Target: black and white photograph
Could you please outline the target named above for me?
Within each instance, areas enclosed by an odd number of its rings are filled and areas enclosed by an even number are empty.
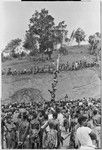
[[[101,127],[101,84],[101,42],[100,19],[100,1],[90,2],[55,2],[37,2],[21,2],[5,1],[0,6],[1,22],[0,35],[1,71],[1,101],[0,99],[1,107],[1,141],[0,145],[1,149],[64,149],[93,150],[102,148]]]

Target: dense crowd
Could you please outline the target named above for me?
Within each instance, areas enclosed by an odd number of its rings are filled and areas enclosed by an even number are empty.
[[[25,75],[29,74],[28,75],[32,74],[45,73],[53,73],[55,69],[55,66],[51,64],[51,65],[38,66],[34,66],[33,68],[33,66],[28,69],[25,68],[21,70],[18,70],[14,69],[13,71],[10,67],[6,70],[4,70],[6,69],[2,70],[2,75],[20,75],[27,74]],[[66,65],[65,63],[59,64],[59,71],[68,71],[79,70],[85,68],[87,68],[95,66],[96,64],[95,62],[91,62],[89,63],[83,60],[79,60],[81,61],[76,61],[71,64],[71,66],[67,61]]]
[[[26,103],[24,102],[20,103],[20,102],[11,103],[4,105],[1,106],[2,111],[1,118],[1,130],[2,148],[13,149],[23,149],[27,148],[32,149],[52,149],[56,148],[61,149],[59,148],[63,147],[64,140],[68,140],[67,144],[67,148],[71,149],[75,148],[76,149],[83,147],[83,150],[84,150],[85,146],[90,150],[95,148],[95,147],[99,148],[100,146],[100,137],[101,115],[101,100],[99,97],[98,99],[94,98],[82,98],[84,99],[68,100],[69,101],[63,100],[59,101],[37,102],[30,102]],[[65,133],[66,137],[62,135]]]

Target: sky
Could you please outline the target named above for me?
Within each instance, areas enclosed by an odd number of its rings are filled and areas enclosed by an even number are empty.
[[[0,41],[1,49],[3,49],[10,40],[18,38],[21,38],[23,41],[25,36],[25,31],[28,30],[29,19],[31,18],[35,11],[36,10],[40,11],[40,10],[44,8],[48,10],[49,10],[49,14],[51,14],[55,19],[55,24],[59,24],[57,23],[64,20],[67,25],[68,34],[70,37],[71,32],[79,27],[81,27],[85,32],[88,38],[89,35],[96,33],[94,32],[100,32],[100,2],[61,2],[55,1],[57,2],[52,2],[48,1],[50,2],[3,2],[1,6],[0,4],[1,25],[0,30]]]

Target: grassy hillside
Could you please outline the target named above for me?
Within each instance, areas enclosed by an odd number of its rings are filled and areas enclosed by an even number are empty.
[[[30,74],[32,75],[12,76],[3,76],[2,79],[2,99],[3,103],[4,101],[6,102],[11,99],[21,101],[22,98],[25,102],[25,99],[32,100],[30,99],[37,100],[41,97],[42,97],[47,100],[50,100],[50,95],[48,91],[51,87],[52,79],[53,78],[51,74],[40,74],[34,75]],[[73,99],[85,97],[96,97],[100,95],[100,80],[98,76],[97,72],[98,71],[93,68],[94,69],[83,69],[78,71],[74,71],[60,72],[59,75],[58,80],[59,80],[57,88],[58,89],[56,93],[56,100],[63,98],[67,93],[70,99]],[[86,45],[80,47],[76,46],[71,47],[67,47],[68,53],[68,55],[62,56],[61,55],[60,62],[61,63],[65,63],[68,61],[70,65],[74,61],[83,60],[83,59],[87,61],[87,62],[94,61],[95,57],[96,56],[89,55],[88,52],[88,46]],[[20,70],[25,68],[28,69],[32,66],[39,65],[37,66],[42,66],[45,64],[50,64],[54,61],[56,61],[57,56],[57,52],[54,52],[52,56],[52,61],[41,62],[30,60],[32,59],[27,58],[20,60],[14,59],[16,60],[9,61],[2,63],[2,69],[7,69],[9,66],[10,68]],[[38,96],[33,96],[36,94],[31,94],[32,93],[36,93],[36,90],[38,90]],[[30,95],[24,93],[29,93],[29,91],[30,91]],[[23,95],[18,97],[17,99],[17,95]],[[19,91],[23,91],[23,94]],[[27,90],[28,89],[34,89],[32,90]],[[24,89],[26,90],[22,90],[23,89]]]
[[[7,69],[9,67],[13,68],[11,69],[16,69],[18,70],[24,68],[29,68],[31,66],[36,66],[34,65],[42,66],[46,64],[51,64],[54,60],[56,63],[57,55],[58,57],[58,52],[56,51],[54,51],[52,55],[52,59],[51,61],[47,61],[47,59],[45,62],[39,61],[41,62],[37,61],[33,61],[36,59],[38,59],[36,58],[40,56],[27,57],[22,59],[23,60],[19,59],[12,59],[12,61],[8,60],[10,61],[4,61],[6,62],[2,63],[2,69]],[[87,61],[88,62],[90,62],[94,60],[95,58],[95,56],[91,55],[89,55],[88,50],[88,45],[84,45],[79,47],[77,46],[66,46],[67,52],[68,50],[68,55],[61,55],[60,59],[60,63],[66,63],[68,61],[70,65],[73,61],[83,60],[83,59]],[[41,55],[40,58],[42,57]]]

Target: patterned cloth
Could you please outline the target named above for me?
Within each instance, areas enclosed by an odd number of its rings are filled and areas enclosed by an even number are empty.
[[[45,148],[50,149],[56,148],[57,144],[57,131],[52,129],[50,129],[49,133],[48,131],[45,137]]]

